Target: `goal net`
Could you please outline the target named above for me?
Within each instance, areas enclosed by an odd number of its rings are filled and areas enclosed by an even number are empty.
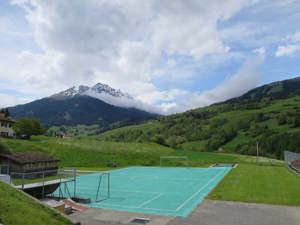
[[[110,173],[106,172],[99,174],[97,189],[96,193],[95,202],[103,201],[104,200],[110,198]]]
[[[103,171],[88,171],[72,169],[65,169],[60,173],[63,173],[63,181],[69,181],[63,183],[60,187],[57,194],[61,197],[66,198],[72,197],[80,199],[88,199],[92,202],[98,202],[110,198],[110,173]]]
[[[165,166],[163,167],[170,166],[185,166],[185,167],[189,166],[189,161],[187,156],[161,156],[160,159],[160,165],[161,167]]]

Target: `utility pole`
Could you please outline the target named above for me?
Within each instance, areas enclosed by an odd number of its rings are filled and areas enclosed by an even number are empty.
[[[256,156],[257,154],[257,162],[258,164],[259,156],[259,142],[257,140],[256,146],[257,152]]]

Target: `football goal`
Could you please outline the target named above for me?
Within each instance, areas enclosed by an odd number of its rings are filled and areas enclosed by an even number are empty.
[[[68,197],[72,195],[77,198],[83,198],[83,197],[88,199],[92,202],[99,202],[104,200],[110,198],[110,187],[111,183],[110,178],[110,173],[105,171],[87,171],[83,170],[65,169],[63,171],[65,180],[74,181],[72,186],[69,184],[64,186],[60,191],[59,195],[64,197]]]
[[[95,200],[95,202],[103,201],[104,200],[110,198],[110,173],[108,172],[104,172],[99,174],[99,180],[98,184],[97,189]]]
[[[160,159],[160,167],[167,166],[189,166],[189,161],[187,156],[161,156]]]

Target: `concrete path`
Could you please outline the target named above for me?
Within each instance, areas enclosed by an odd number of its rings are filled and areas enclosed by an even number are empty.
[[[214,201],[207,200],[202,204],[187,218],[182,219],[180,218],[176,218],[167,225],[300,225],[300,207],[276,206],[272,205],[256,204],[241,203],[237,202]]]
[[[136,213],[113,211],[114,210],[95,209],[91,208],[83,212],[78,212],[71,215],[71,219],[75,222],[81,222],[82,225],[122,225],[126,224],[131,225],[137,225],[139,224],[130,222],[136,217],[149,218],[151,221],[146,225],[300,225],[300,207],[279,206],[259,204],[253,204],[234,202],[216,201],[206,200],[191,214],[187,218],[158,216],[154,215]]]

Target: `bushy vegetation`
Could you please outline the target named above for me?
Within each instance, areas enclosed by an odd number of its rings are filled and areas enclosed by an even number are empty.
[[[49,136],[55,137],[56,136],[59,134],[64,134],[68,136],[88,136],[97,135],[101,133],[101,129],[99,125],[95,124],[96,125],[84,125],[68,126],[62,125],[64,126],[54,126],[49,128],[46,133]]]
[[[40,135],[44,133],[45,131],[40,122],[36,119],[32,118],[32,119],[27,118],[24,118],[20,119],[15,123],[13,128],[16,133],[16,134],[18,137],[30,139],[31,136],[34,135]]]

